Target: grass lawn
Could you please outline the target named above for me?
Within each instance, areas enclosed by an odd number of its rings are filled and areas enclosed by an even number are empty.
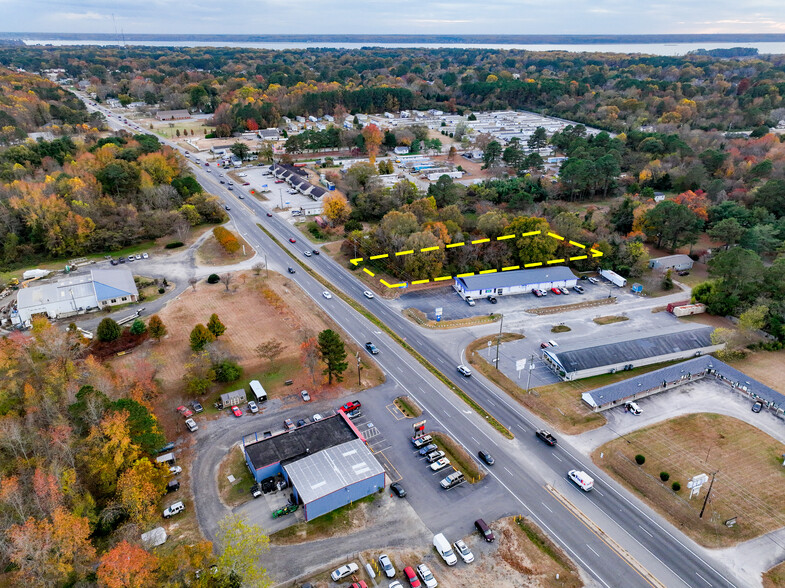
[[[699,413],[680,417],[633,432],[597,448],[592,455],[594,461],[646,500],[649,504],[701,545],[714,548],[731,546],[785,526],[785,473],[781,464],[785,446],[749,424],[727,416],[709,413]],[[717,473],[703,519],[698,517],[708,489],[708,484],[701,489],[699,497],[689,500],[688,480],[701,472],[710,475]],[[647,459],[641,467],[636,464],[634,458],[639,453]],[[662,482],[659,475],[663,470],[671,474],[668,482]],[[736,516],[737,524],[729,528],[723,523]],[[681,490],[675,493],[671,487],[673,482],[681,483]]]
[[[374,493],[366,497],[307,522],[301,522],[276,532],[270,535],[271,544],[286,545],[296,544],[343,535],[356,532],[364,526],[360,522],[366,520],[365,506],[374,502],[378,496]]]
[[[499,320],[501,315],[492,313],[488,315],[484,315],[461,319],[436,321],[428,319],[425,313],[415,308],[408,308],[403,311],[403,315],[419,325],[427,328],[440,329],[459,328],[481,324],[496,322]]]
[[[315,221],[308,221],[306,222],[300,222],[296,224],[296,228],[305,236],[310,240],[317,243],[330,243],[344,240],[343,234],[339,232],[331,232],[333,229],[323,229],[319,228]]]
[[[470,455],[447,434],[439,432],[429,432],[438,446],[446,455],[455,469],[461,471],[470,483],[476,483],[482,480],[485,474]],[[449,468],[445,468],[444,472],[449,472]]]
[[[210,266],[221,266],[228,265],[252,258],[256,252],[242,237],[233,231],[230,231],[234,234],[241,246],[239,250],[233,253],[229,253],[217,240],[214,236],[208,237],[197,250],[197,257],[200,264]]]
[[[222,501],[230,507],[235,507],[249,500],[253,499],[250,493],[250,488],[255,483],[246,464],[242,449],[238,446],[234,446],[228,455],[219,466],[218,480],[219,494]],[[232,485],[227,478],[228,475],[233,475],[236,480]]]
[[[767,571],[763,575],[763,588],[785,588],[785,561]]]
[[[394,400],[394,403],[407,418],[419,417],[423,411],[409,396],[400,396]]]
[[[548,587],[559,587],[580,588],[583,584],[578,570],[575,565],[557,545],[530,519],[519,516],[515,518],[515,528],[527,540],[519,542],[518,546],[538,570],[542,582],[539,586]],[[555,580],[558,573],[560,580]]]

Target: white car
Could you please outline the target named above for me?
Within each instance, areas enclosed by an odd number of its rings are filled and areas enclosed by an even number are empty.
[[[323,297],[327,299],[331,299],[332,297],[331,293],[327,291],[324,291],[323,293]]]
[[[307,257],[311,257],[312,255],[311,251],[306,251],[308,250],[304,251],[304,255]]]
[[[472,374],[471,370],[466,366],[462,364],[457,366],[457,370],[464,376],[469,378]]]
[[[558,347],[558,343],[552,340],[549,340],[548,343],[551,347]]]
[[[185,420],[185,425],[190,432],[194,432],[198,430],[198,426],[194,420],[190,418]]]
[[[417,573],[422,580],[426,588],[435,588],[439,585],[432,573],[426,564],[421,564],[417,566]]]
[[[398,580],[391,582],[388,586],[388,588],[403,588],[403,586],[400,581],[396,581]]]
[[[303,401],[307,402],[311,400],[311,398],[308,392],[309,391],[303,390],[302,389],[301,394]]]
[[[349,564],[342,566],[335,570],[331,573],[331,577],[334,582],[336,582],[341,579],[350,575],[357,572],[359,568],[357,564],[353,562],[349,563]]]
[[[450,465],[450,462],[448,458],[444,457],[431,464],[430,467],[433,471],[438,471]]]
[[[369,299],[373,299],[374,298],[374,294],[371,292],[367,290],[363,292],[364,296]]]
[[[149,254],[145,252],[145,253],[142,254],[142,258],[144,259],[148,259],[149,258]]]
[[[625,410],[629,412],[634,415],[641,415],[642,411],[637,403],[633,401],[625,402]]]
[[[379,564],[384,573],[387,578],[393,578],[396,572],[394,567],[389,558],[387,554],[382,554],[378,559]]]
[[[470,563],[474,561],[474,556],[473,554],[462,540],[457,540],[453,545],[455,548],[456,553],[457,553],[465,563]]]
[[[181,473],[182,471],[182,467],[180,466],[174,465],[176,466],[170,466],[169,471],[172,475],[176,475]]]
[[[257,405],[254,401],[249,401],[248,403],[248,407],[251,413],[254,414],[259,413],[259,409]]]
[[[312,420],[313,422],[317,422],[323,419],[323,417],[319,414],[317,413],[312,416]]]

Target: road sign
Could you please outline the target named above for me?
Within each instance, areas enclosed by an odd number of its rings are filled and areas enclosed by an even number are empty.
[[[435,307],[436,321],[439,322],[441,321],[443,311],[443,307],[437,307],[436,309]]]
[[[422,420],[413,424],[413,428],[415,433],[415,436],[419,436],[423,434],[425,428],[426,420]]]
[[[516,361],[516,370],[520,371],[521,370],[525,369],[527,360],[528,359],[524,358]]]

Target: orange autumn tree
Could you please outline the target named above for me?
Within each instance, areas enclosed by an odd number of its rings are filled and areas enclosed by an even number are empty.
[[[139,546],[132,545],[124,540],[103,555],[97,573],[99,585],[108,588],[144,588],[156,586],[155,570],[158,564],[157,558]]]
[[[694,213],[704,221],[708,221],[708,209],[711,204],[705,193],[701,190],[694,191],[688,190],[671,199],[677,203],[685,205]]]
[[[365,145],[369,156],[369,160],[372,165],[375,165],[376,157],[377,155],[384,136],[381,130],[375,124],[369,124],[363,128],[362,135],[365,141]]]

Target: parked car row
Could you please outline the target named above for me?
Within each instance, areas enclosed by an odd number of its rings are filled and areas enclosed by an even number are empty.
[[[110,261],[111,265],[115,266],[119,264],[124,264],[127,262],[132,262],[136,260],[141,260],[149,258],[149,254],[145,252],[141,254],[130,255],[127,257],[120,257],[116,259],[112,258]]]
[[[419,456],[424,457],[430,468],[433,472],[437,472],[449,467],[452,465],[449,459],[445,456],[445,452],[439,449],[430,435],[421,435],[410,438],[417,451]],[[448,489],[454,487],[465,481],[463,473],[453,468],[453,472],[440,481],[441,488]]]

